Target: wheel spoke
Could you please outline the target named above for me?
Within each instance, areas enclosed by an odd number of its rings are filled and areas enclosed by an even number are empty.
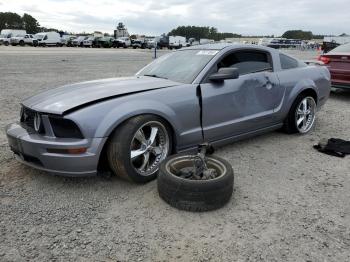
[[[148,166],[149,158],[150,155],[149,152],[145,152],[147,153],[143,154],[143,162],[140,168],[138,169],[143,170]]]
[[[305,117],[304,116],[300,117],[297,121],[297,126],[298,126],[304,121]]]
[[[153,144],[156,138],[158,132],[158,128],[156,127],[152,127],[151,130],[151,132],[149,140],[150,145]]]
[[[303,105],[303,111],[306,112],[307,110],[307,101],[305,98],[302,103]]]
[[[297,110],[297,114],[300,115],[304,114],[304,113],[300,108]]]
[[[147,141],[145,137],[144,133],[142,129],[140,129],[136,132],[135,137],[140,143],[145,144],[147,143]]]
[[[144,154],[145,152],[146,151],[142,149],[138,149],[136,150],[132,150],[131,153],[131,159],[133,159],[139,156]]]
[[[303,117],[303,127],[306,127],[307,123],[307,117],[305,117],[307,116]]]

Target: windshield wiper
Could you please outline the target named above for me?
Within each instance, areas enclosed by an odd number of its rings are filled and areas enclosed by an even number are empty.
[[[144,76],[152,77],[157,78],[168,79],[168,78],[156,75],[157,74],[145,74]]]

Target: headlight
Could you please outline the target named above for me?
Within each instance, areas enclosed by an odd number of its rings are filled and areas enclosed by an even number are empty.
[[[51,126],[55,136],[59,138],[77,138],[82,139],[84,138],[82,133],[77,125],[71,120],[63,118],[50,116],[49,118]]]
[[[41,133],[42,133],[42,132],[44,129],[42,121],[41,116],[39,113],[35,113],[34,118],[34,128],[36,132]]]

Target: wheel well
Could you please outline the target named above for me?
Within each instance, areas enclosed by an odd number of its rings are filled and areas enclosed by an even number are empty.
[[[318,99],[318,97],[316,91],[313,89],[309,88],[307,89],[302,91],[298,96],[304,95],[308,95],[314,98],[317,105]]]
[[[112,131],[109,135],[107,140],[105,142],[101,151],[99,158],[97,170],[99,171],[104,170],[104,171],[109,170],[109,168],[107,156],[107,148],[111,134],[121,125],[130,119],[134,117],[140,116],[141,115],[136,115],[126,119],[122,122],[117,125]],[[176,138],[174,128],[170,123],[170,122],[161,116],[160,115],[152,114],[140,114],[143,115],[152,115],[160,118],[167,124],[170,129],[170,130],[172,137],[172,150],[171,154],[175,152],[176,150],[176,143],[177,145]]]

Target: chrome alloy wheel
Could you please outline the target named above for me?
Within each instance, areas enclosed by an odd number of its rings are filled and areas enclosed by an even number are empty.
[[[150,121],[141,126],[135,134],[131,142],[130,151],[130,157],[131,163],[137,173],[144,176],[148,176],[154,174],[158,169],[161,162],[168,156],[169,152],[170,145],[169,136],[166,127],[161,123],[157,121]]]
[[[311,129],[313,125],[315,120],[316,110],[316,103],[313,97],[305,97],[300,103],[297,107],[295,114],[295,118],[297,130],[301,133],[306,133]]]

